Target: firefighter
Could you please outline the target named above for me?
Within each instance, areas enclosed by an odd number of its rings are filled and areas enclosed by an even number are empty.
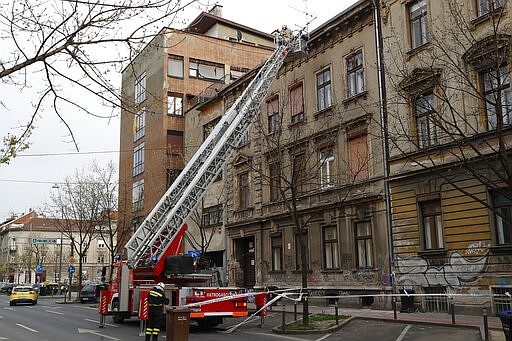
[[[169,304],[169,299],[165,295],[165,283],[160,282],[150,291],[148,296],[149,310],[146,330],[145,341],[157,341],[159,333],[161,329],[164,316],[163,310],[163,306]]]

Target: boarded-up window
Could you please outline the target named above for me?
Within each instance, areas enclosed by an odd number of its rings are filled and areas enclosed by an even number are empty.
[[[369,175],[368,161],[367,130],[350,135],[348,140],[349,144],[349,162],[351,175],[353,180],[356,181],[367,179]]]
[[[172,154],[182,154],[183,152],[183,132],[181,131],[168,130],[167,133],[167,148],[169,153]]]

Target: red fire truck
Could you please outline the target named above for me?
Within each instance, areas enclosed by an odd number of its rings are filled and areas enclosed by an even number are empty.
[[[114,323],[122,323],[125,319],[135,317],[146,321],[148,312],[147,297],[149,292],[156,283],[162,282],[166,284],[165,293],[170,300],[170,304],[174,306],[183,306],[192,305],[190,318],[196,320],[199,325],[205,327],[211,327],[221,323],[223,318],[230,317],[240,317],[247,316],[247,297],[238,297],[207,303],[211,300],[243,294],[244,290],[239,288],[223,287],[210,287],[205,284],[211,280],[211,274],[194,273],[191,257],[176,255],[180,242],[171,243],[168,251],[169,255],[165,255],[161,259],[162,264],[157,263],[149,267],[129,268],[127,260],[120,260],[115,263],[113,277],[108,290],[102,291],[100,301],[100,313],[106,315],[112,315]],[[177,235],[176,240],[180,240],[186,229],[186,224]]]

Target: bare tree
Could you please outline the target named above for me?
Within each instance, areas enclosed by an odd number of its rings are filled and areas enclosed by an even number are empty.
[[[124,240],[129,230],[119,225],[119,221],[117,208],[118,202],[117,195],[118,191],[117,174],[116,169],[113,163],[109,162],[103,169],[95,163],[92,165],[91,169],[95,176],[96,183],[98,192],[96,194],[99,201],[99,208],[101,213],[99,225],[97,227],[97,235],[106,242],[106,247],[109,253],[109,260],[110,268],[108,280],[110,282],[114,267],[114,261],[117,254],[122,253],[118,242]],[[121,220],[126,222],[126,219]]]
[[[53,218],[52,221],[71,242],[71,257],[78,257],[78,280],[79,290],[81,289],[83,264],[92,241],[99,235],[100,228],[105,220],[105,211],[109,212],[104,206],[107,201],[105,198],[110,196],[108,190],[113,190],[109,187],[105,188],[105,184],[99,176],[100,174],[89,173],[84,170],[80,171],[76,171],[73,176],[66,178],[65,182],[59,188],[57,193],[52,194],[50,198],[49,216],[56,217],[60,216],[60,219]]]
[[[134,0],[98,2],[91,1],[51,0],[42,2],[30,0],[18,1],[12,0],[0,7],[0,35],[4,52],[0,53],[0,77],[2,86],[21,91],[31,89],[30,94],[34,97],[33,108],[26,122],[20,123],[16,132],[3,137],[0,152],[0,164],[7,163],[21,151],[29,147],[30,143],[29,139],[37,117],[43,116],[44,108],[50,106],[53,114],[57,116],[68,131],[70,139],[78,151],[78,147],[72,128],[64,117],[65,108],[92,116],[110,118],[121,101],[119,87],[114,85],[112,80],[120,71],[162,27],[170,25],[180,12],[198,0]],[[92,96],[112,110],[110,114],[99,114],[90,108],[88,101]],[[6,102],[0,99],[0,106],[6,108]],[[65,90],[74,87],[73,91]]]

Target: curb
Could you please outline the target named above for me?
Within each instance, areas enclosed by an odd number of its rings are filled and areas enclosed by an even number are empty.
[[[301,334],[303,335],[318,334],[322,334],[334,332],[342,328],[343,326],[358,317],[352,317],[352,316],[347,319],[341,321],[339,324],[326,329],[304,330],[286,330],[286,326],[284,332],[282,329],[282,325],[272,328],[272,332],[276,334],[288,334],[297,335]],[[298,320],[296,321],[302,321],[302,319]]]

